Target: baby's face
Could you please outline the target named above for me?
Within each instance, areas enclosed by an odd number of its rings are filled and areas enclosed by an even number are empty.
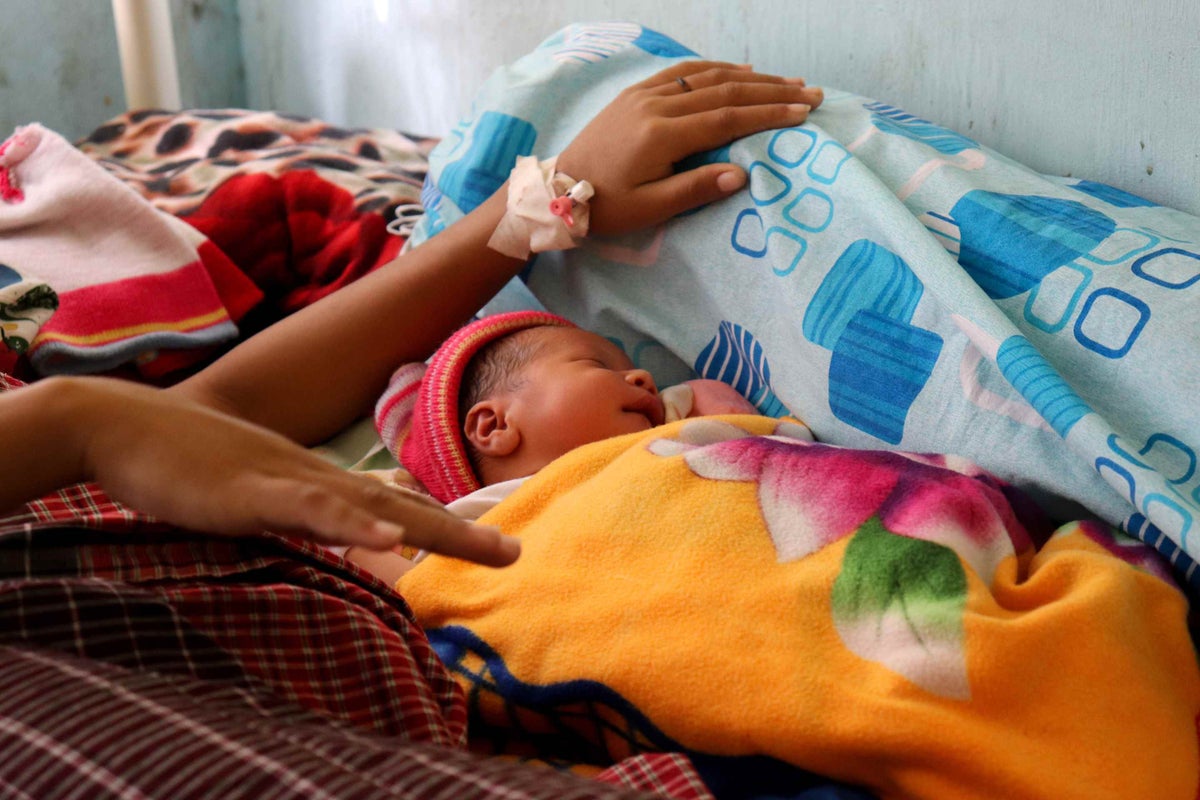
[[[623,434],[646,430],[663,423],[664,412],[657,388],[648,372],[636,368],[619,348],[599,335],[575,328],[543,327],[530,332],[536,339],[537,354],[521,372],[522,381],[515,393],[514,409],[519,409],[519,422],[524,445],[547,462],[581,445]]]

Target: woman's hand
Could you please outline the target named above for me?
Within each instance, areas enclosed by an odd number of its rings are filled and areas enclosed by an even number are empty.
[[[694,61],[679,63],[623,91],[587,125],[558,158],[558,169],[574,178],[588,180],[597,190],[591,205],[590,229],[597,234],[616,234],[656,224],[692,208],[730,195],[744,185],[747,177],[740,167],[730,164],[710,164],[676,174],[673,166],[685,157],[714,148],[759,131],[801,124],[823,99],[822,89],[806,86],[803,80],[759,74],[744,66],[716,62]]]
[[[97,481],[114,499],[171,523],[193,530],[236,536],[268,530],[302,536],[323,543],[383,550],[404,544],[497,567],[513,562],[519,553],[518,541],[491,528],[471,525],[449,514],[431,500],[389,488],[377,480],[339,469],[281,436],[199,405],[177,395],[121,381],[96,378],[58,378],[9,393],[5,401],[25,399],[38,408],[46,435],[35,458],[46,459],[52,450],[74,454],[78,460],[66,473],[60,472],[53,477]],[[9,467],[23,469],[10,459]]]

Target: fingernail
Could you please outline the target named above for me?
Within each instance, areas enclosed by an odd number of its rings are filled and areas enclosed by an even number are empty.
[[[499,543],[499,550],[504,557],[510,560],[514,560],[520,555],[521,547],[520,540],[514,537],[508,536],[502,536]]]
[[[745,174],[740,171],[731,170],[722,172],[717,178],[716,182],[719,189],[724,192],[732,192],[741,188],[745,183]]]
[[[811,111],[811,106],[807,104],[792,104],[788,107],[790,111],[797,114],[804,113],[806,114]]]
[[[784,83],[790,84],[794,84],[802,86],[807,86],[805,79],[797,77],[787,77],[783,79]]]

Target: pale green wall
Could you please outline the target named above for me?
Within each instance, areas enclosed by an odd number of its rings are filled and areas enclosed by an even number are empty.
[[[238,0],[170,0],[180,82],[181,100],[184,106],[194,108],[243,107],[247,106],[238,5]]]
[[[1200,215],[1200,4],[1192,0],[863,0],[287,0],[171,0],[184,104],[192,107],[245,106],[312,114],[340,124],[392,126],[434,135],[446,131],[466,108],[475,89],[495,66],[511,61],[567,22],[591,19],[632,19],[669,33],[700,52],[880,98],[968,135],[1043,172],[1090,177]],[[24,122],[40,121],[74,139],[125,108],[110,0],[0,0],[0,136]]]
[[[885,100],[964,133],[1043,172],[1089,177],[1200,215],[1200,4],[1194,0],[743,0],[291,0],[240,0],[249,104],[323,116],[344,124],[393,126],[436,134],[446,131],[467,107],[472,93],[494,67],[518,57],[562,25],[579,20],[630,19],[668,33],[703,54],[736,61],[750,61],[763,70],[804,75],[812,80]]]
[[[112,9],[109,2],[58,0],[31,2],[24,0],[0,0],[0,109],[0,137],[6,138],[15,126],[37,121],[72,138],[88,132],[102,121],[124,109],[120,64],[115,39]]]
[[[73,140],[85,135],[104,121],[126,109],[111,1],[101,0],[0,0],[0,138],[6,137],[15,126],[37,121]],[[182,103],[190,107],[242,106],[246,104],[236,0],[171,0]]]

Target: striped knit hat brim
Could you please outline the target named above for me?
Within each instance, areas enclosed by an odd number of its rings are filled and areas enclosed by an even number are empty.
[[[463,434],[463,423],[458,418],[458,405],[463,376],[472,359],[491,343],[520,330],[543,326],[575,327],[570,321],[547,312],[517,311],[483,318],[472,322],[452,334],[426,364],[405,364],[394,373],[385,392],[376,404],[375,415],[376,426],[385,445],[403,466],[440,502],[449,503],[483,487],[471,464]]]

